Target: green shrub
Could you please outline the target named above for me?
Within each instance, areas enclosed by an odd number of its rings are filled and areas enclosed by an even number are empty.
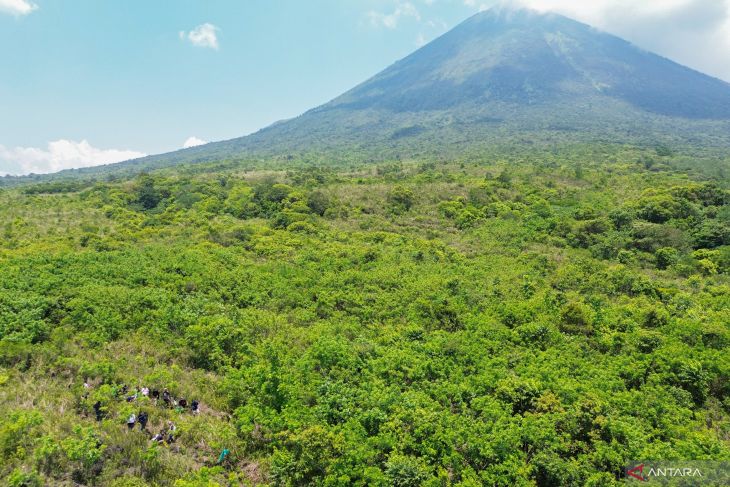
[[[593,335],[592,311],[584,304],[579,302],[570,302],[564,306],[561,312],[561,317],[560,328],[564,333],[572,334]]]
[[[655,255],[657,267],[661,269],[666,269],[671,266],[677,263],[679,259],[679,254],[677,250],[673,248],[661,248],[656,250]]]

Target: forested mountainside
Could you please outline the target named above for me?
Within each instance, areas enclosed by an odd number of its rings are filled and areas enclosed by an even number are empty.
[[[730,200],[726,160],[688,157],[665,148],[597,145],[481,153],[445,160],[420,157],[370,164],[293,160],[258,164],[196,165],[109,181],[60,181],[0,190],[0,484],[12,486],[189,486],[268,485],[496,486],[621,485],[624,465],[633,459],[730,459],[730,279]]]

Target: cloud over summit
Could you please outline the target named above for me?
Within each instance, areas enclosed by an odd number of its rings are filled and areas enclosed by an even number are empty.
[[[481,7],[499,5],[531,8],[543,12],[556,12],[586,23],[626,39],[643,48],[657,53],[693,68],[730,81],[730,46],[730,0],[592,0],[588,1],[566,0],[513,0],[489,1],[464,0],[467,5]]]

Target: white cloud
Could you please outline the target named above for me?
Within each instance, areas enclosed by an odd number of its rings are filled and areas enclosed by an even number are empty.
[[[216,49],[215,50],[219,49],[219,43],[217,34],[221,29],[210,23],[205,23],[198,26],[189,32],[181,31],[179,33],[180,38],[183,39],[187,38],[194,46]]]
[[[402,18],[409,17],[414,19],[420,22],[421,18],[420,12],[418,10],[411,2],[398,2],[393,12],[386,14],[375,11],[369,11],[368,16],[372,25],[378,27],[384,27],[390,29],[395,29]]]
[[[530,0],[462,0],[470,8],[479,8],[485,5],[522,6],[545,12],[556,12],[586,23],[626,39],[642,47],[704,72],[730,81],[730,63],[724,61],[730,58],[730,0]]]
[[[643,0],[639,2],[632,0],[592,0],[588,2],[577,2],[573,0],[514,0],[500,3],[525,6],[540,11],[554,11],[596,22],[603,22],[617,16],[626,17],[635,15],[645,20],[651,17],[661,17],[689,9],[696,11],[721,9],[728,10],[728,2],[724,0]]]
[[[87,167],[124,161],[146,156],[146,154],[132,150],[100,149],[92,146],[85,140],[78,142],[62,139],[48,143],[47,149],[24,147],[7,148],[0,144],[0,165],[8,174],[51,173],[66,169]]]
[[[475,0],[463,0],[464,5],[471,8],[476,8],[479,12],[487,10],[490,6],[489,4]]]
[[[183,148],[189,148],[201,145],[207,144],[208,142],[198,138],[194,136],[190,136],[185,142],[184,141]]]
[[[32,12],[39,7],[35,4],[26,0],[0,0],[0,12],[9,13],[15,15],[26,15]]]

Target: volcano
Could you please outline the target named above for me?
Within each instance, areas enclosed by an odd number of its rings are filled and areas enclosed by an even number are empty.
[[[493,9],[475,15],[442,36],[339,97],[296,118],[276,123],[252,135],[134,161],[152,168],[179,163],[299,155],[317,153],[335,155],[343,151],[371,158],[429,155],[453,155],[494,144],[576,142],[599,142],[650,144],[684,144],[730,148],[730,84],[681,65],[590,26],[556,14],[546,14],[528,10]]]

